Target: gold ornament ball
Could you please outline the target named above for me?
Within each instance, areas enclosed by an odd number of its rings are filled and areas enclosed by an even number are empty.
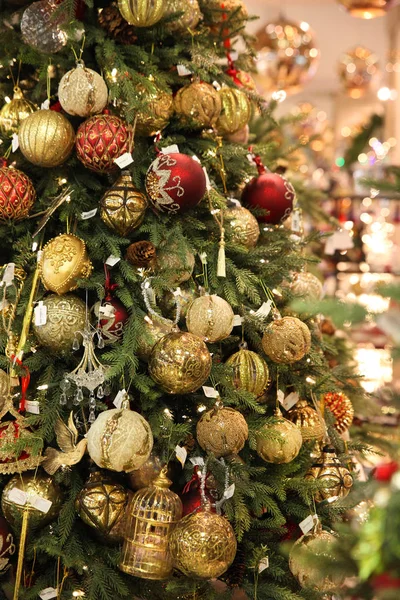
[[[163,130],[169,123],[174,111],[173,104],[173,98],[172,93],[161,89],[153,84],[153,88],[151,92],[143,87],[137,86],[136,91],[142,99],[145,106],[145,110],[139,110],[137,113],[136,131],[138,135],[147,136],[153,136],[159,131]]]
[[[137,27],[150,27],[156,24],[164,16],[166,9],[166,3],[162,0],[118,0],[118,4],[120,12],[123,17],[128,23]]]
[[[321,502],[325,500],[333,501],[334,499],[345,498],[349,493],[353,484],[353,478],[349,470],[341,464],[332,446],[325,446],[320,456],[313,464],[306,474],[306,479],[313,480],[324,483],[324,487],[314,494],[314,498],[316,502]]]
[[[325,427],[320,418],[316,410],[309,405],[306,400],[299,400],[294,407],[289,410],[287,414],[288,419],[298,427],[301,433],[303,441],[309,441],[311,440],[320,441],[324,438],[325,432]]]
[[[186,324],[190,333],[202,338],[208,342],[215,342],[220,341],[226,338],[231,334],[233,327],[234,314],[230,305],[223,299],[216,295],[207,295],[198,298],[193,301],[188,310],[186,317]]]
[[[218,119],[216,125],[217,130],[220,135],[228,135],[236,133],[248,124],[251,116],[251,104],[249,99],[243,91],[234,87],[223,87],[218,91],[221,103],[221,111]]]
[[[385,15],[388,10],[396,4],[396,0],[338,0],[339,4],[343,5],[348,12],[354,17],[360,18],[368,20]]]
[[[119,472],[129,472],[139,468],[146,462],[150,455],[153,445],[153,436],[149,423],[137,412],[122,408],[107,410],[100,414],[90,428],[87,434],[87,449],[91,458],[99,467]]]
[[[175,111],[183,122],[201,128],[210,128],[215,126],[220,115],[221,111],[221,100],[219,94],[213,86],[204,82],[195,82],[179,89],[174,99],[174,103]]]
[[[79,60],[76,67],[65,74],[60,81],[58,91],[58,98],[63,109],[69,114],[74,116],[87,117],[101,112],[106,106],[108,99],[108,90],[105,82],[101,75],[85,66],[82,60]]]
[[[240,206],[234,206],[224,210],[224,223],[226,239],[233,244],[239,244],[249,249],[255,247],[259,239],[260,231],[258,221],[250,211],[244,207]]]
[[[18,133],[19,128],[22,121],[35,111],[37,110],[37,106],[33,103],[25,99],[21,89],[17,86],[15,86],[12,100],[4,105],[0,111],[0,129],[2,134],[6,136],[12,136],[13,133]]]
[[[241,348],[240,350],[228,358],[226,362],[232,369],[233,383],[236,389],[247,391],[253,394],[258,398],[263,394],[269,383],[269,372],[268,367],[263,358],[256,353],[245,348]]]
[[[198,0],[169,0],[166,16],[172,15],[174,13],[183,13],[173,20],[165,24],[167,31],[171,33],[183,33],[188,32],[188,30],[194,31],[202,17],[199,5]]]
[[[177,307],[177,302],[179,302],[180,308],[180,318],[184,319],[191,304],[198,296],[197,290],[192,287],[186,288],[182,287],[176,290],[177,296],[171,291],[167,291],[160,300],[160,307],[163,313],[169,318],[175,318]]]
[[[145,195],[138,191],[133,182],[132,175],[128,170],[124,170],[110,189],[105,193],[100,201],[100,217],[107,226],[122,237],[126,237],[141,225],[143,220],[147,206],[147,200]]]
[[[173,394],[186,394],[194,392],[202,386],[210,375],[212,362],[211,356],[206,345],[201,338],[186,332],[173,332],[163,337],[153,348],[149,362],[149,372],[154,381],[168,393]]]
[[[14,530],[20,531],[25,507],[15,502],[12,498],[11,491],[15,488],[26,493],[39,496],[42,500],[52,502],[47,513],[33,507],[29,502],[28,507],[29,516],[28,525],[29,529],[33,528],[42,527],[56,518],[61,507],[62,503],[62,494],[59,487],[50,476],[35,471],[31,473],[17,474],[6,484],[3,491],[1,501],[1,507],[3,515]]]
[[[50,110],[39,110],[34,112],[21,122],[18,135],[20,149],[25,158],[36,166],[47,167],[55,167],[60,165],[65,162],[71,153],[74,145],[75,137],[75,133],[71,124],[65,116],[60,113]]]
[[[277,363],[290,364],[300,360],[309,352],[311,345],[311,334],[306,324],[296,317],[287,316],[270,323],[264,333],[262,340],[262,347],[267,356],[273,361]]]
[[[308,272],[300,272],[294,274],[292,282],[289,284],[289,288],[292,294],[307,301],[320,301],[323,295],[323,286],[318,277]]]
[[[139,469],[132,471],[128,474],[128,478],[129,484],[132,490],[136,491],[152,484],[153,482],[160,473],[163,467],[163,464],[161,460],[157,455],[152,452],[148,459]]]
[[[352,424],[354,416],[354,409],[351,401],[343,392],[329,392],[324,394],[323,399],[324,406],[327,407],[334,416],[336,420],[333,426],[340,433],[344,433]]]
[[[81,334],[77,333],[84,330],[86,319],[86,306],[84,301],[77,297],[71,294],[65,295],[59,295],[51,294],[43,299],[43,304],[46,308],[46,323],[42,325],[33,324],[33,330],[38,341],[41,345],[56,353],[71,353],[74,339]]]
[[[175,325],[172,321],[164,319],[159,319],[153,315],[147,315],[144,319],[144,327],[142,333],[139,334],[137,341],[137,353],[140,359],[148,363],[152,351],[157,342],[162,339],[162,338],[176,329]]]
[[[170,286],[175,287],[190,279],[192,275],[195,263],[195,258],[193,253],[187,248],[183,250],[183,259],[180,252],[178,255],[178,247],[173,243],[167,246],[163,246],[157,249],[157,261],[160,273],[167,279]]]
[[[10,379],[6,372],[4,370],[0,369],[0,411],[2,410],[5,402],[5,400],[9,392],[10,386]]]
[[[302,438],[300,430],[291,422],[283,417],[279,409],[277,409],[274,416],[269,418],[267,422],[265,423],[256,437],[257,445],[257,452],[264,461],[278,464],[289,463],[299,454],[302,444]]]
[[[219,577],[227,570],[234,560],[237,548],[237,543],[233,529],[228,520],[223,516],[211,512],[205,507],[186,516],[178,522],[170,537],[170,550],[175,567],[187,576],[202,579],[210,579]]]
[[[197,440],[202,449],[209,453],[213,453],[216,458],[224,457],[233,454],[238,454],[243,448],[248,436],[248,426],[244,417],[239,411],[228,407],[220,407],[216,407],[204,413],[197,424],[196,431]]]
[[[42,282],[46,289],[54,292],[58,294],[64,294],[77,288],[77,279],[89,277],[93,268],[87,253],[85,241],[72,234],[61,234],[51,240],[44,246],[42,255],[39,263]]]

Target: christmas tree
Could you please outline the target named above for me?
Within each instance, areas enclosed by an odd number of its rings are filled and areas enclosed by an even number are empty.
[[[320,238],[319,231],[303,232],[302,214],[318,195],[301,184],[294,186],[277,172],[280,159],[289,151],[269,108],[257,94],[251,75],[253,53],[244,29],[248,14],[242,1],[144,0],[101,3],[44,0],[18,8],[10,1],[3,21],[0,45],[2,93],[8,100],[0,114],[4,159],[0,174],[0,211],[2,250],[1,443],[2,502],[5,561],[18,557],[14,580],[9,573],[3,587],[19,598],[157,599],[234,597],[239,590],[250,598],[281,600],[320,598],[340,586],[346,571],[331,564],[328,549],[338,542],[330,530],[353,483],[349,450],[340,436],[350,426],[354,410],[352,403],[364,398],[350,367],[340,362],[341,351],[330,338],[334,330],[306,311],[294,312],[289,303],[299,297],[313,303],[320,299],[323,285],[310,270],[316,258],[306,249]],[[262,139],[249,150],[249,120],[260,115],[266,125]],[[297,539],[289,557],[282,542]],[[13,529],[15,546],[5,533]]]

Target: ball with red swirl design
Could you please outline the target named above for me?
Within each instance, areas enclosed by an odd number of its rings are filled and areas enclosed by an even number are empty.
[[[20,170],[13,168],[4,166],[0,168],[0,221],[4,222],[12,220],[17,222],[28,216],[36,198],[36,193],[30,178]]]

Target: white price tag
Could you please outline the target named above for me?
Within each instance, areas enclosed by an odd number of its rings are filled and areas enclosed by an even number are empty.
[[[112,304],[108,303],[99,307],[99,315],[106,318],[113,318],[115,315],[115,308]]]
[[[33,495],[29,495],[29,503],[30,505],[38,510],[43,513],[46,514],[48,513],[52,505],[52,501],[46,499],[36,494],[31,494]]]
[[[11,501],[20,506],[24,506],[26,504],[27,500],[27,495],[24,491],[14,487],[10,491],[7,495],[7,500]]]
[[[332,503],[336,501],[337,499],[338,501],[339,496],[334,496],[327,499],[328,504],[329,503]]]
[[[179,76],[184,76],[191,75],[192,73],[185,65],[179,64],[177,66],[177,71]]]
[[[179,153],[179,147],[175,144],[168,146],[161,149],[160,152],[163,154],[170,154]]]
[[[203,391],[205,396],[209,398],[217,398],[219,397],[219,393],[218,392],[215,388],[206,386],[202,386]]]
[[[301,232],[301,214],[299,210],[294,210],[292,213],[292,222],[291,220],[292,228],[291,226],[292,231],[297,232]]]
[[[205,167],[203,167],[203,171],[205,175],[206,181],[206,189],[209,190],[212,188],[208,173]]]
[[[34,309],[34,322],[36,326],[42,326],[46,324],[47,320],[47,306],[43,304],[43,301],[40,301]]]
[[[39,401],[33,400],[31,400],[33,401],[27,400],[25,404],[26,413],[27,412],[33,414],[40,414],[40,406]]]
[[[124,400],[126,396],[126,392],[125,388],[118,392],[113,402],[113,404],[116,408],[120,409],[123,401]]]
[[[47,99],[45,101],[41,103],[41,110],[49,110],[50,108],[50,101],[51,100]]]
[[[242,325],[243,321],[243,317],[240,315],[235,314],[233,320],[233,327],[240,326]]]
[[[130,152],[126,152],[117,158],[114,159],[114,162],[122,169],[128,166],[134,162],[132,155]]]
[[[258,572],[261,573],[266,569],[269,567],[269,558],[266,556],[260,560],[258,568]]]
[[[39,592],[39,597],[43,600],[52,600],[52,599],[57,597],[58,593],[57,589],[56,589],[52,587],[48,587]]]
[[[182,296],[182,292],[180,287],[177,287],[179,288],[175,288],[177,289],[173,291],[173,295],[174,297],[181,296]]]
[[[18,134],[14,133],[13,132],[12,139],[12,152],[15,152],[19,147],[19,141]]]
[[[253,154],[249,154],[251,153],[247,154],[247,158],[249,163],[254,166],[255,163],[254,162]]]
[[[86,220],[91,218],[95,216],[97,212],[97,208],[84,212],[81,213],[81,218],[82,220]]]
[[[284,393],[283,391],[279,389],[277,392],[277,396],[278,402],[282,404],[284,400]]]
[[[303,533],[304,534],[308,533],[318,522],[318,516],[319,515],[315,514],[314,515],[310,515],[305,519],[301,522],[300,521],[299,525],[300,528]]]
[[[229,199],[228,197],[228,202],[232,204],[237,207],[241,207],[241,204],[239,200],[231,197]]]
[[[288,396],[287,395],[281,403],[285,410],[290,410],[299,400],[299,394],[296,392],[291,392]]]
[[[263,302],[263,303],[260,307],[255,313],[256,316],[261,317],[267,317],[269,314],[271,310],[272,304],[272,300],[267,300],[269,301]]]
[[[221,89],[221,85],[215,80],[212,84],[214,88],[218,91]]]
[[[177,445],[175,449],[176,455],[176,457],[183,467],[185,464],[187,456],[187,452],[186,448]]]
[[[0,302],[0,311],[7,309],[9,307],[9,303],[6,299],[2,299]]]
[[[114,255],[110,255],[107,259],[105,263],[111,267],[115,266],[121,259],[121,258]]]
[[[233,482],[224,492],[223,497],[226,499],[233,497],[235,490],[235,485]]]
[[[239,56],[238,51],[232,51],[228,54],[230,54],[230,59],[234,62],[238,60]]]
[[[11,285],[13,283],[15,270],[15,264],[13,263],[8,263],[5,269],[3,274],[2,281],[7,286]]]
[[[191,463],[195,466],[198,466],[203,467],[205,463],[204,464],[204,459],[201,457],[193,457],[189,459]]]
[[[203,252],[204,253],[199,253],[199,256],[201,261],[203,265],[207,265],[207,253]]]
[[[43,250],[38,250],[37,255],[37,261],[39,264],[41,260],[43,255]]]

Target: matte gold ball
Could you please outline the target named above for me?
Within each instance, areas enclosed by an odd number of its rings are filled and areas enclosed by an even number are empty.
[[[288,287],[295,297],[299,297],[308,301],[320,301],[323,295],[323,286],[320,280],[314,274],[307,272],[300,272],[293,275],[293,280]]]
[[[157,23],[165,14],[166,4],[163,0],[118,0],[118,4],[120,12],[123,17],[128,23],[137,27],[150,27]]]
[[[149,360],[152,350],[157,342],[163,338],[166,335],[172,332],[176,327],[173,322],[165,319],[159,319],[152,315],[147,315],[144,319],[144,329],[139,335],[137,341],[137,353],[140,359],[146,362]]]
[[[311,345],[311,334],[306,324],[296,317],[288,316],[278,319],[270,323],[264,333],[262,340],[262,347],[267,356],[276,363],[280,363],[289,364],[300,360],[309,352]]]
[[[257,220],[249,210],[241,206],[235,206],[224,210],[224,223],[226,239],[233,244],[239,244],[250,249],[256,246],[260,233],[259,225]]]
[[[77,279],[89,277],[93,268],[86,250],[86,245],[83,240],[72,234],[61,234],[47,243],[44,248],[40,262],[41,279],[45,288],[59,294],[64,294],[77,288]]]
[[[87,117],[101,112],[107,104],[108,98],[108,90],[105,82],[101,75],[91,69],[87,68],[82,61],[78,61],[76,67],[65,74],[60,81],[58,91],[58,95],[61,106],[67,113],[74,116]]]
[[[173,98],[172,93],[161,89],[154,85],[151,92],[143,88],[138,87],[137,92],[143,100],[145,104],[146,110],[142,110],[138,111],[137,116],[136,130],[138,135],[147,136],[153,136],[159,131],[163,130],[168,124],[174,112],[173,103]]]
[[[186,324],[189,331],[195,335],[202,338],[207,342],[215,342],[223,340],[229,336],[233,328],[234,313],[230,305],[223,299],[216,295],[204,295],[194,300],[188,310],[186,317]]]
[[[324,438],[325,432],[325,427],[316,410],[309,405],[306,400],[299,400],[294,407],[289,410],[287,414],[289,420],[297,426],[302,434],[303,441],[309,441],[311,440],[320,441]]]
[[[60,113],[50,110],[39,110],[34,112],[21,122],[18,136],[20,149],[25,158],[36,166],[47,167],[55,167],[60,165],[65,162],[71,153],[74,145],[75,137],[74,129],[66,117]]]
[[[33,330],[37,339],[41,345],[58,354],[72,352],[73,340],[81,335],[76,332],[83,331],[86,320],[86,305],[81,299],[71,294],[65,295],[58,295],[52,294],[43,298],[43,304],[46,308],[47,313],[45,325],[33,325]]]
[[[157,249],[157,261],[160,273],[167,279],[171,287],[175,287],[190,279],[192,275],[195,263],[195,258],[193,253],[187,248],[185,250],[183,260],[180,254],[177,253],[177,248],[174,243],[169,245],[161,247]]]
[[[37,106],[35,104],[24,98],[22,91],[18,86],[14,86],[14,92],[13,99],[4,105],[0,111],[0,129],[2,134],[6,136],[12,136],[13,133],[18,133],[19,128],[22,121],[35,111],[37,110]]]
[[[237,454],[242,450],[248,437],[248,425],[243,415],[237,410],[227,407],[216,407],[203,414],[197,424],[196,433],[197,440],[202,449],[209,453],[213,453],[216,458],[227,456],[231,454]]]
[[[174,100],[175,111],[183,122],[193,125],[200,128],[206,127],[207,128],[214,127],[221,112],[221,100],[219,94],[212,85],[204,82],[194,82],[178,90]]]
[[[218,91],[221,102],[221,111],[216,124],[217,130],[220,135],[227,135],[235,133],[247,125],[251,116],[251,104],[249,99],[245,93],[239,89],[234,87],[223,87]]]
[[[324,487],[320,489],[313,495],[316,502],[321,502],[325,500],[335,500],[340,498],[344,498],[348,495],[353,484],[353,478],[348,469],[342,465],[337,456],[333,447],[329,446],[325,446],[320,457],[314,463],[307,473],[306,479],[311,480],[316,480],[324,483]]]
[[[129,171],[124,170],[113,185],[103,196],[100,201],[100,216],[105,224],[122,237],[126,237],[133,231],[140,226],[144,218],[147,206],[147,201],[146,196],[137,189],[133,182],[132,176]]]
[[[298,455],[302,445],[302,438],[300,430],[292,423],[288,420],[282,417],[281,411],[277,410],[274,416],[269,418],[257,435],[257,452],[261,458],[267,462],[278,464],[289,463]]]
[[[187,576],[202,579],[209,579],[219,577],[226,571],[233,561],[236,553],[237,543],[233,529],[226,517],[212,513],[207,510],[199,510],[186,516],[178,522],[170,537],[170,550],[175,567]]]
[[[264,359],[254,352],[246,349],[240,349],[237,353],[233,354],[225,363],[232,368],[233,384],[237,389],[247,391],[253,394],[258,398],[263,394],[269,383],[269,372],[268,367]]]
[[[168,23],[165,26],[168,31],[172,33],[178,32],[183,34],[189,30],[193,31],[197,26],[202,16],[199,5],[198,0],[169,0],[166,16],[172,15],[174,13],[183,13],[179,17]]]
[[[206,345],[201,338],[186,332],[173,332],[163,337],[153,348],[149,362],[149,372],[154,381],[158,384],[167,392],[173,394],[185,394],[194,392],[202,386],[209,377],[212,363],[211,356]]]

